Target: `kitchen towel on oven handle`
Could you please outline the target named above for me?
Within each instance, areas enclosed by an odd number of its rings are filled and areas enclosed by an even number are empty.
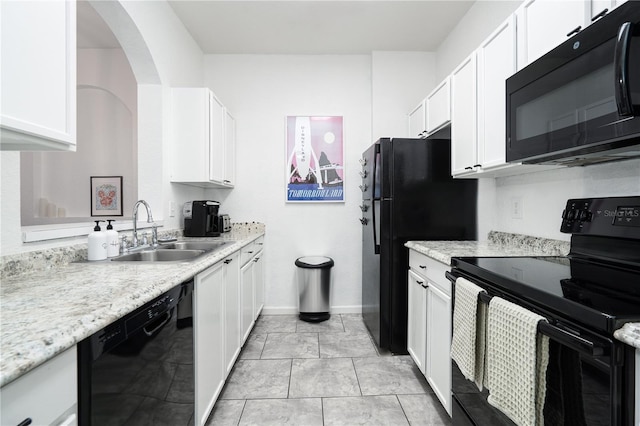
[[[534,426],[544,424],[543,412],[546,388],[546,371],[549,360],[549,337],[538,333],[538,323],[547,320],[543,317],[515,304],[494,296],[489,303],[487,319],[487,348],[485,385],[489,391],[488,402],[500,410],[519,426]]]
[[[453,332],[451,348],[451,356],[466,379],[474,382],[481,392],[483,388],[485,361],[486,312],[487,306],[478,300],[479,294],[486,291],[465,278],[459,277],[455,281],[454,291],[455,295],[455,300],[453,316]]]

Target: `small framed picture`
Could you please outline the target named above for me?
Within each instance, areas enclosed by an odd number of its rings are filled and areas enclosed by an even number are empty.
[[[122,176],[90,176],[91,200],[91,216],[123,216],[123,208],[122,204],[123,200],[122,191]]]

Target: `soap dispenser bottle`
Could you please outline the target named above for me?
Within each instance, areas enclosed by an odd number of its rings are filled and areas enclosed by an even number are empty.
[[[88,260],[91,261],[105,260],[107,257],[107,237],[105,233],[100,230],[99,222],[104,222],[100,220],[96,220],[96,225],[93,232],[88,236]]]
[[[111,222],[115,222],[115,220],[107,220],[108,224],[105,232],[106,236],[107,250],[107,257],[114,257],[119,255],[119,248],[118,233],[113,228]]]

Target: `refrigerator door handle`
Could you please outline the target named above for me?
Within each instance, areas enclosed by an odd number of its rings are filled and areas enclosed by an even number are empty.
[[[374,254],[380,254],[380,217],[381,199],[374,199],[372,205],[372,223],[374,247]]]

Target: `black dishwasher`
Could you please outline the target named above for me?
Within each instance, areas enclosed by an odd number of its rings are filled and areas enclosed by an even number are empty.
[[[79,425],[193,425],[194,399],[193,333],[192,308],[193,279],[175,287],[85,339],[78,344],[78,381]]]

